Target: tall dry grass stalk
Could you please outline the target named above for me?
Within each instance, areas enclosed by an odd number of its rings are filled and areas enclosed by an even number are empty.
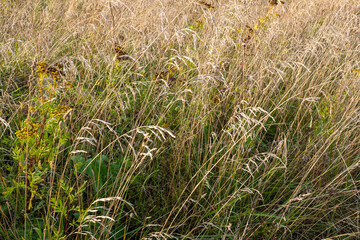
[[[0,2],[0,160],[0,239],[355,239],[360,237],[359,221],[360,97],[360,4],[354,0],[300,0],[270,5],[268,1],[224,0],[215,1],[161,0],[104,1],[46,0],[22,1],[15,0]],[[41,73],[38,62],[44,62],[49,65]]]

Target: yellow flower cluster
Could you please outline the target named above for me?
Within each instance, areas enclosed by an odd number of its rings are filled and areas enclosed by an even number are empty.
[[[37,64],[37,68],[36,72],[40,74],[46,74],[50,73],[48,71],[48,64],[44,62],[38,62]]]
[[[68,90],[73,88],[74,86],[75,85],[69,82],[65,82],[66,89]]]
[[[26,139],[30,137],[30,138],[34,136],[36,136],[35,135],[37,131],[40,126],[40,124],[33,123],[27,119],[23,122],[25,123],[25,127],[20,130],[14,133],[20,139]]]
[[[70,107],[66,106],[65,106],[60,105],[55,108],[55,109],[51,111],[51,115],[55,117],[59,120],[63,117],[63,115],[71,109]]]
[[[40,75],[45,74],[43,75],[47,75],[46,76],[50,74],[55,82],[58,82],[60,79],[60,74],[62,74],[62,71],[63,65],[58,63],[55,63],[54,66],[47,66],[49,65],[45,62],[38,62],[37,64],[37,68],[36,72]]]
[[[57,67],[50,66],[48,69],[48,70],[55,82],[58,82],[60,80],[59,69],[55,68]]]

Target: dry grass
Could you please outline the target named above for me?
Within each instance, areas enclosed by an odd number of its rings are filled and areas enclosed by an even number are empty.
[[[359,195],[360,163],[360,75],[360,6],[357,1],[301,0],[270,5],[268,1],[227,0],[209,1],[170,0],[142,1],[13,0],[0,2],[0,180],[0,239],[356,239],[360,237]],[[40,71],[39,62],[46,62],[49,66]]]

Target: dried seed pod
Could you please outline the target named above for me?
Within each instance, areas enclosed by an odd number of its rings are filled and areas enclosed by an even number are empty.
[[[271,6],[274,6],[280,4],[278,3],[284,4],[284,2],[279,0],[270,0],[269,2]]]
[[[199,3],[209,9],[211,9],[209,10],[216,8],[214,6],[210,4],[205,2],[206,1],[200,1]]]
[[[250,26],[246,25],[246,27],[250,34],[254,34],[254,31]]]
[[[124,48],[118,45],[115,45],[114,50],[115,55],[117,60],[119,61],[124,60],[129,60],[130,58],[126,52]]]

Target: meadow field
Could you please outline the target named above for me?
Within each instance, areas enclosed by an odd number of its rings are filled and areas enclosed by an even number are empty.
[[[0,239],[113,239],[210,239],[229,240],[261,239],[315,240],[360,239],[360,1],[353,0],[203,0],[0,0]]]

